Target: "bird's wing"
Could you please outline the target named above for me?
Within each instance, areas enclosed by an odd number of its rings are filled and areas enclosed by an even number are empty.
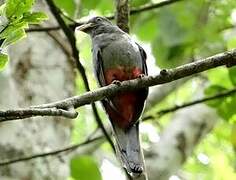
[[[148,73],[147,67],[146,63],[147,55],[144,49],[137,43],[136,43],[139,49],[141,55],[142,61],[143,59],[143,70],[145,75],[149,74]]]
[[[96,48],[96,50],[94,50],[94,56],[93,54],[94,58],[93,56],[94,59],[95,73],[96,76],[100,86],[104,86],[106,85],[105,76],[104,78],[103,62],[101,53],[101,49],[100,48]]]
[[[108,85],[106,82],[104,74],[103,62],[102,55],[102,50],[99,48],[97,48],[94,52],[94,56],[95,72],[96,76],[100,86],[102,87]],[[101,101],[105,107],[109,105],[111,109],[119,114],[118,110],[117,109],[113,104],[112,101],[111,101],[106,98],[105,99]]]

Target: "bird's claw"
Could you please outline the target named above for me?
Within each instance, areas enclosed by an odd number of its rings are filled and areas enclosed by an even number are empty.
[[[143,171],[143,167],[139,164],[137,164],[133,162],[130,163],[130,168],[133,174],[134,173],[141,174]]]
[[[141,78],[145,77],[145,74],[140,74],[139,73],[138,78],[142,79]]]
[[[121,81],[117,80],[113,80],[112,83],[113,84],[120,86],[121,85]]]

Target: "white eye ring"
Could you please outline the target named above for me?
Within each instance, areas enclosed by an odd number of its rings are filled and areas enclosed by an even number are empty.
[[[97,16],[96,21],[101,21],[102,20],[99,16],[98,18]]]

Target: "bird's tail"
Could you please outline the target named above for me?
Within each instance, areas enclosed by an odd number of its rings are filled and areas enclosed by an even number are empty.
[[[139,133],[139,122],[137,122],[137,123],[133,125],[126,130],[125,131],[114,124],[113,123],[113,128],[116,141],[116,149],[118,157],[120,157],[122,163],[124,167],[131,176],[135,177],[139,176],[143,173],[144,169],[144,160],[142,151],[140,146]]]

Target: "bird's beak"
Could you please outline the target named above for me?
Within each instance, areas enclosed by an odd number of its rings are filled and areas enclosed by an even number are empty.
[[[81,31],[86,32],[91,28],[95,26],[94,25],[93,23],[86,23],[77,27],[76,28],[75,30],[77,31]]]

